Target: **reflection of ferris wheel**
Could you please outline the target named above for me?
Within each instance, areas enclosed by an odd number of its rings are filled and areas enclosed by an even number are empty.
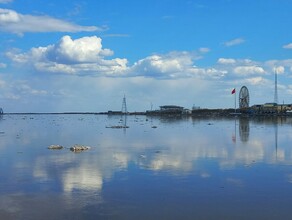
[[[249,92],[246,86],[242,86],[240,90],[239,97],[239,107],[242,108],[248,108],[249,106]]]

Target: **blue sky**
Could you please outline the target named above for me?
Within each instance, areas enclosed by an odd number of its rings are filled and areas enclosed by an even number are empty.
[[[34,0],[0,0],[0,106],[7,112],[48,112],[121,110],[122,100],[125,93],[129,111],[141,111],[150,109],[152,103],[154,109],[162,105],[173,104],[191,108],[194,104],[203,108],[234,108],[234,96],[230,94],[233,88],[237,88],[237,96],[242,85],[248,86],[250,95],[250,105],[274,101],[274,69],[278,74],[278,99],[280,103],[292,103],[292,37],[291,22],[292,0],[247,0],[243,1],[233,0],[143,0],[139,1],[129,0],[89,0],[85,1],[63,0],[40,1]]]

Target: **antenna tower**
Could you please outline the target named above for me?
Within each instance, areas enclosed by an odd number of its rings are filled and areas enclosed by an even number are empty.
[[[275,76],[275,84],[274,99],[274,103],[278,104],[278,98],[277,83],[277,70],[278,69],[274,68]]]
[[[122,114],[127,114],[128,113],[127,109],[126,98],[124,94],[122,105]]]

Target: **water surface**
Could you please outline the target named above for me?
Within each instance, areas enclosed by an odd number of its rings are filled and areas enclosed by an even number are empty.
[[[292,118],[221,119],[211,118],[204,119],[188,118],[152,118],[144,116],[128,116],[126,120],[127,129],[114,129],[109,127],[125,124],[125,119],[118,116],[94,115],[4,115],[0,122],[0,219],[176,219],[258,219],[290,219],[292,199],[292,153],[291,149],[292,137]],[[90,150],[78,153],[71,152],[69,148],[75,144],[90,146]],[[46,148],[53,144],[58,144],[66,147],[61,150],[50,150]]]

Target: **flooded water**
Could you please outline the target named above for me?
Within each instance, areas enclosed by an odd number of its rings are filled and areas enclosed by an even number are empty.
[[[171,118],[152,118],[144,116],[128,116],[126,120],[128,129],[108,128],[112,126],[124,125],[125,120],[118,116],[94,115],[61,115],[4,115],[0,122],[0,219],[163,219],[198,219],[202,220],[235,219],[290,219],[292,199],[292,118],[219,119]],[[69,150],[75,143],[92,147],[88,150],[78,153]],[[57,144],[64,146],[63,150],[49,150],[48,145]]]

